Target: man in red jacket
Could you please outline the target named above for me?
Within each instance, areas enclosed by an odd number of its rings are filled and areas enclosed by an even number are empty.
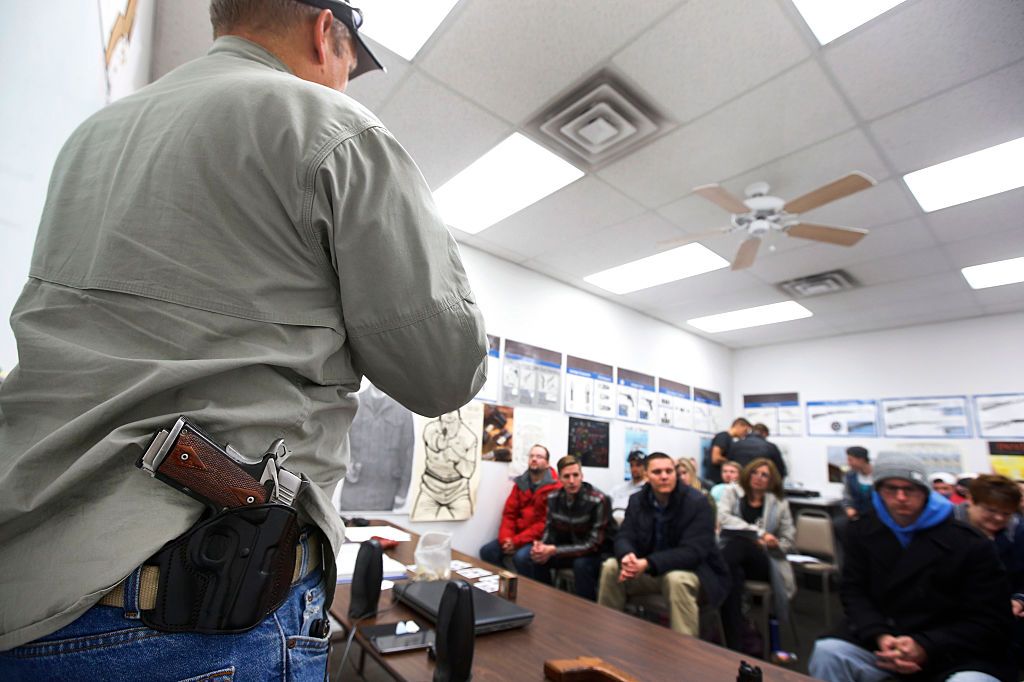
[[[546,520],[548,494],[561,487],[554,471],[549,465],[550,453],[546,447],[536,444],[529,451],[528,470],[514,479],[514,485],[505,503],[498,538],[480,547],[480,557],[491,564],[507,566],[523,576],[533,578],[533,564],[529,558],[533,541],[539,539],[543,533]],[[509,558],[513,566],[509,566]]]

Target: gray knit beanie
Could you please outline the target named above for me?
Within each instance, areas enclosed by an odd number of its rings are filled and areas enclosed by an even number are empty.
[[[913,455],[897,452],[882,452],[878,456],[873,466],[872,474],[875,487],[879,486],[882,481],[891,478],[900,478],[911,482],[929,491],[930,489],[928,474],[924,464],[920,459]]]

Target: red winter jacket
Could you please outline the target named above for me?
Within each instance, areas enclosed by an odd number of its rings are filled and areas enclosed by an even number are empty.
[[[549,468],[539,485],[531,491],[529,470],[514,479],[514,485],[505,503],[498,538],[500,543],[510,538],[517,548],[540,538],[544,531],[547,509],[547,497],[549,493],[562,487],[553,468]]]

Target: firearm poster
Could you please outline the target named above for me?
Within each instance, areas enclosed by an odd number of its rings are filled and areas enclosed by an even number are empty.
[[[520,408],[515,409],[515,423],[513,433],[512,461],[507,473],[511,479],[528,469],[528,451],[536,444],[544,445],[552,454],[551,465],[554,466],[560,456],[558,443],[565,443],[567,417],[562,413],[544,409]]]
[[[693,428],[693,416],[691,394],[691,388],[687,385],[662,378],[659,379],[658,394],[659,405],[658,414],[658,424],[662,426],[688,430]]]
[[[580,460],[583,466],[609,468],[609,444],[610,438],[608,422],[599,421],[577,417],[569,417],[569,428],[567,452]]]
[[[562,358],[561,353],[515,341],[506,338],[502,371],[502,394],[501,403],[506,404],[560,410],[561,406]]]
[[[610,418],[614,416],[612,384],[614,371],[612,366],[568,355],[566,356],[565,411],[569,413]],[[598,384],[609,387],[598,394]]]
[[[416,433],[415,454],[410,498],[412,502],[410,513],[410,521],[440,521],[463,520],[471,518],[475,508],[480,466],[484,403],[472,402],[457,410],[434,418],[416,417]]]
[[[929,475],[940,472],[955,473],[963,471],[962,454],[957,444],[950,442],[930,442],[914,441],[912,442],[899,442],[888,446],[880,450],[879,454],[886,452],[896,452],[913,455],[922,461]],[[876,454],[872,453],[872,461]]]
[[[1024,393],[1008,393],[1004,394],[976,395],[973,398],[978,429],[980,438],[1019,438],[1024,439]]]
[[[694,397],[693,404],[694,412],[693,427],[695,431],[712,434],[722,431],[722,406],[720,393],[704,389],[694,387],[693,392]]]
[[[803,417],[801,412],[798,393],[776,393],[768,394],[744,395],[744,416],[753,424],[762,423],[768,427],[770,436],[801,436]]]
[[[617,418],[628,421],[638,421],[642,423],[657,424],[657,395],[655,391],[655,380],[654,376],[625,369],[618,368],[616,385],[617,395]]]
[[[484,385],[477,394],[476,399],[488,402],[499,402],[501,382],[500,338],[489,334],[487,336],[488,347],[487,358],[487,379]]]
[[[882,399],[881,404],[884,436],[890,438],[969,438],[971,433],[966,396],[939,396],[937,397],[923,397]]]
[[[822,437],[849,436],[874,437],[879,436],[878,417],[878,405],[876,400],[835,400],[833,401],[808,401],[806,411],[808,435]]]
[[[405,508],[412,474],[414,451],[414,418],[411,412],[364,379],[364,386],[357,395],[359,406],[348,434],[350,456],[344,479],[339,484],[333,496],[334,505],[341,512],[391,511]]]
[[[481,441],[481,447],[482,461],[511,462],[514,439],[514,408],[490,404],[483,404],[483,425]]]
[[[642,427],[626,427],[624,435],[624,441],[626,456],[624,460],[624,480],[631,480],[629,461],[629,455],[638,452],[645,457],[650,454],[649,441],[649,431]]]
[[[1014,441],[989,441],[988,446],[990,455],[989,459],[993,472],[1017,481],[1024,480],[1024,442]]]

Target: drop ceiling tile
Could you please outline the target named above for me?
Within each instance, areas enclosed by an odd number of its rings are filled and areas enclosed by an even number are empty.
[[[913,279],[865,287],[820,298],[818,303],[811,303],[808,307],[813,306],[827,314],[844,314],[856,311],[875,310],[880,315],[887,310],[910,311],[913,302],[929,301],[930,303],[920,303],[919,307],[930,309],[940,305],[943,300],[952,300],[957,296],[961,301],[968,300],[974,303],[970,289],[959,273],[947,271]]]
[[[649,212],[564,245],[530,261],[539,265],[551,267],[562,272],[582,277],[615,266],[658,253],[657,241],[681,236],[679,232],[673,225],[656,214]]]
[[[555,2],[540,0],[523,0],[512,6],[495,0],[465,3],[458,15],[417,60],[426,71],[487,108],[518,124],[592,70],[637,34],[678,4],[680,0],[650,0],[625,6],[617,0],[562,0]]]
[[[777,4],[769,2],[752,3],[747,0],[690,0],[623,49],[611,60],[618,69],[654,96],[670,116],[681,122],[688,121],[743,93],[809,56],[811,52]]]
[[[410,63],[373,40],[367,36],[362,36],[374,54],[384,65],[387,70],[386,74],[379,70],[366,73],[351,81],[345,93],[372,111],[377,112],[388,98],[399,86],[410,68]]]
[[[816,63],[808,61],[707,115],[662,137],[631,155],[597,172],[601,177],[647,206],[659,207],[689,193],[693,187],[731,177],[834,135],[853,126],[854,120]]]
[[[737,279],[724,290],[701,293],[697,285],[701,285],[701,279],[718,273],[709,273],[686,281],[692,281],[694,286],[682,289],[676,296],[664,296],[661,305],[644,309],[661,319],[670,320],[673,324],[684,325],[688,319],[727,312],[789,300],[788,296],[775,288],[758,282],[753,279]],[[721,271],[733,275],[742,275],[743,273]]]
[[[982,307],[986,315],[999,315],[1024,311],[1024,303],[1020,302],[1024,299],[1022,295],[1021,300],[999,304],[987,305],[983,305]]]
[[[728,332],[706,335],[710,339],[733,348],[768,345],[833,335],[837,333],[835,327],[829,322],[813,317]]]
[[[975,303],[950,303],[941,309],[924,312],[915,312],[912,308],[870,312],[864,312],[859,316],[850,315],[844,321],[835,323],[836,328],[842,333],[851,334],[888,329],[894,329],[977,317],[985,313]]]
[[[722,312],[760,304],[756,303],[744,304],[748,300],[754,300],[756,293],[774,295],[773,303],[786,297],[777,291],[772,294],[772,289],[745,272],[725,268],[624,295],[620,299],[625,305],[654,313],[673,310],[696,302],[703,310]],[[726,307],[736,301],[740,302],[732,308]]]
[[[379,113],[380,118],[418,163],[429,185],[436,189],[496,145],[512,131],[508,124],[423,74],[414,71],[397,89]]]
[[[514,249],[531,257],[542,257],[551,250],[590,234],[644,213],[641,206],[594,176],[587,176],[487,229],[480,234],[487,241]]]
[[[992,234],[981,235],[960,241],[943,244],[943,248],[950,257],[955,267],[959,268],[991,262],[1024,256],[1024,229],[1019,228]]]
[[[1020,228],[1024,214],[1024,188],[1020,188],[927,214],[926,219],[937,239],[941,242],[953,242]]]
[[[870,125],[871,132],[885,150],[886,154],[901,173],[907,173],[1024,136],[1024,60],[1011,66],[921,102],[876,121]]]
[[[896,9],[860,31],[823,48],[825,58],[841,86],[861,115],[870,120],[972,79],[1024,57],[1024,4],[1015,0],[993,0],[985,2],[965,2],[961,0],[927,0]]]
[[[1011,307],[1015,310],[1024,310],[1024,282],[1005,285],[972,291],[974,295],[980,304],[986,308],[1007,308]]]
[[[937,246],[924,249],[920,251],[875,258],[848,265],[844,268],[863,286],[869,286],[906,280],[950,271],[952,266],[944,250]]]

